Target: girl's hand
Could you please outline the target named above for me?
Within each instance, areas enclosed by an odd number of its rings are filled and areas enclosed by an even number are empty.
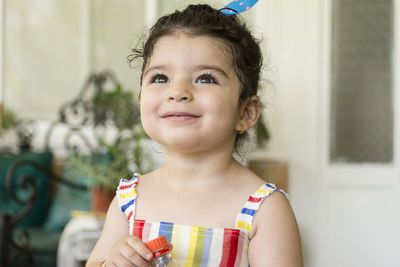
[[[117,242],[115,244],[110,251],[107,258],[105,266],[109,267],[112,266],[116,266],[120,267],[125,266],[133,266],[144,267],[151,266],[149,262],[153,256],[149,249],[145,245],[143,241],[139,238],[135,236],[125,236]]]

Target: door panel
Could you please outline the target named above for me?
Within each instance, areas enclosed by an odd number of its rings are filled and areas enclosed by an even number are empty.
[[[398,210],[398,188],[390,186],[375,186],[371,187],[359,186],[334,186],[328,189],[327,214],[327,226],[326,230],[327,236],[326,245],[327,257],[326,255],[327,266],[336,266],[347,267],[361,266],[365,267],[388,266],[400,266],[400,258],[397,251],[400,247],[400,239],[398,227],[400,224],[400,220]]]
[[[396,60],[399,45],[397,41],[398,8],[397,1],[386,0],[382,1],[374,0],[327,0],[324,7],[327,15],[324,30],[330,34],[325,35],[324,55],[326,55],[325,92],[322,101],[325,116],[321,122],[324,134],[323,141],[322,184],[323,200],[322,205],[323,237],[322,241],[323,251],[323,266],[332,267],[379,266],[400,267],[400,169],[398,141],[399,135],[399,109],[400,103],[397,84],[398,64]]]

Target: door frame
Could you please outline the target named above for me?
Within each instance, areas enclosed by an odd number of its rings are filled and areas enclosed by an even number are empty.
[[[394,115],[393,120],[393,163],[385,164],[357,163],[344,164],[346,163],[335,163],[333,164],[329,162],[330,148],[330,114],[331,109],[330,100],[331,75],[332,13],[332,4],[334,0],[323,0],[320,6],[321,10],[320,23],[320,35],[321,49],[320,56],[321,76],[319,98],[319,113],[318,117],[319,125],[319,154],[318,161],[320,182],[321,202],[320,208],[321,234],[319,238],[319,243],[321,247],[321,266],[328,266],[327,258],[328,256],[327,233],[329,225],[329,219],[327,207],[329,207],[329,194],[334,190],[369,190],[390,191],[394,190],[400,193],[400,144],[399,140],[400,134],[400,52],[400,35],[394,30],[393,43],[393,109]],[[394,29],[398,29],[400,29],[400,5],[399,1],[394,0]],[[398,193],[396,200],[400,207],[400,197]]]

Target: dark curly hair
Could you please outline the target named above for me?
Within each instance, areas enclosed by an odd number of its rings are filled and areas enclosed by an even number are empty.
[[[242,86],[242,90],[240,100],[243,101],[249,97],[257,94],[258,86],[260,79],[260,73],[262,65],[262,55],[259,43],[252,35],[243,21],[237,15],[233,16],[228,16],[208,5],[202,4],[197,5],[190,5],[182,11],[176,11],[168,15],[161,17],[151,29],[142,49],[135,48],[128,57],[128,62],[131,63],[138,58],[143,58],[142,73],[146,67],[149,60],[152,54],[154,46],[161,37],[172,34],[177,31],[181,31],[189,35],[197,36],[204,35],[220,39],[227,47],[231,52],[234,69]]]
[[[142,75],[148,63],[153,51],[154,46],[161,37],[180,31],[191,36],[198,36],[203,35],[213,37],[219,39],[226,47],[228,52],[232,57],[233,68],[241,84],[241,93],[239,99],[239,105],[250,97],[257,94],[260,78],[260,74],[262,66],[262,55],[259,43],[252,35],[245,24],[238,15],[228,16],[206,4],[199,4],[197,5],[189,5],[184,10],[171,13],[160,18],[150,30],[148,37],[141,48],[135,48],[128,57],[129,64],[139,58],[143,58],[142,71]],[[142,76],[139,84],[142,84]]]

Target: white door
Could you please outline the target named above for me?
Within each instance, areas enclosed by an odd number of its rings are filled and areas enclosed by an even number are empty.
[[[360,267],[400,266],[400,38],[400,3],[396,0],[329,0],[324,7],[325,33],[324,37],[325,41],[324,53],[326,57],[324,87],[324,91],[321,108],[324,115],[321,123],[323,135],[321,155],[322,199],[322,225],[323,267]]]

